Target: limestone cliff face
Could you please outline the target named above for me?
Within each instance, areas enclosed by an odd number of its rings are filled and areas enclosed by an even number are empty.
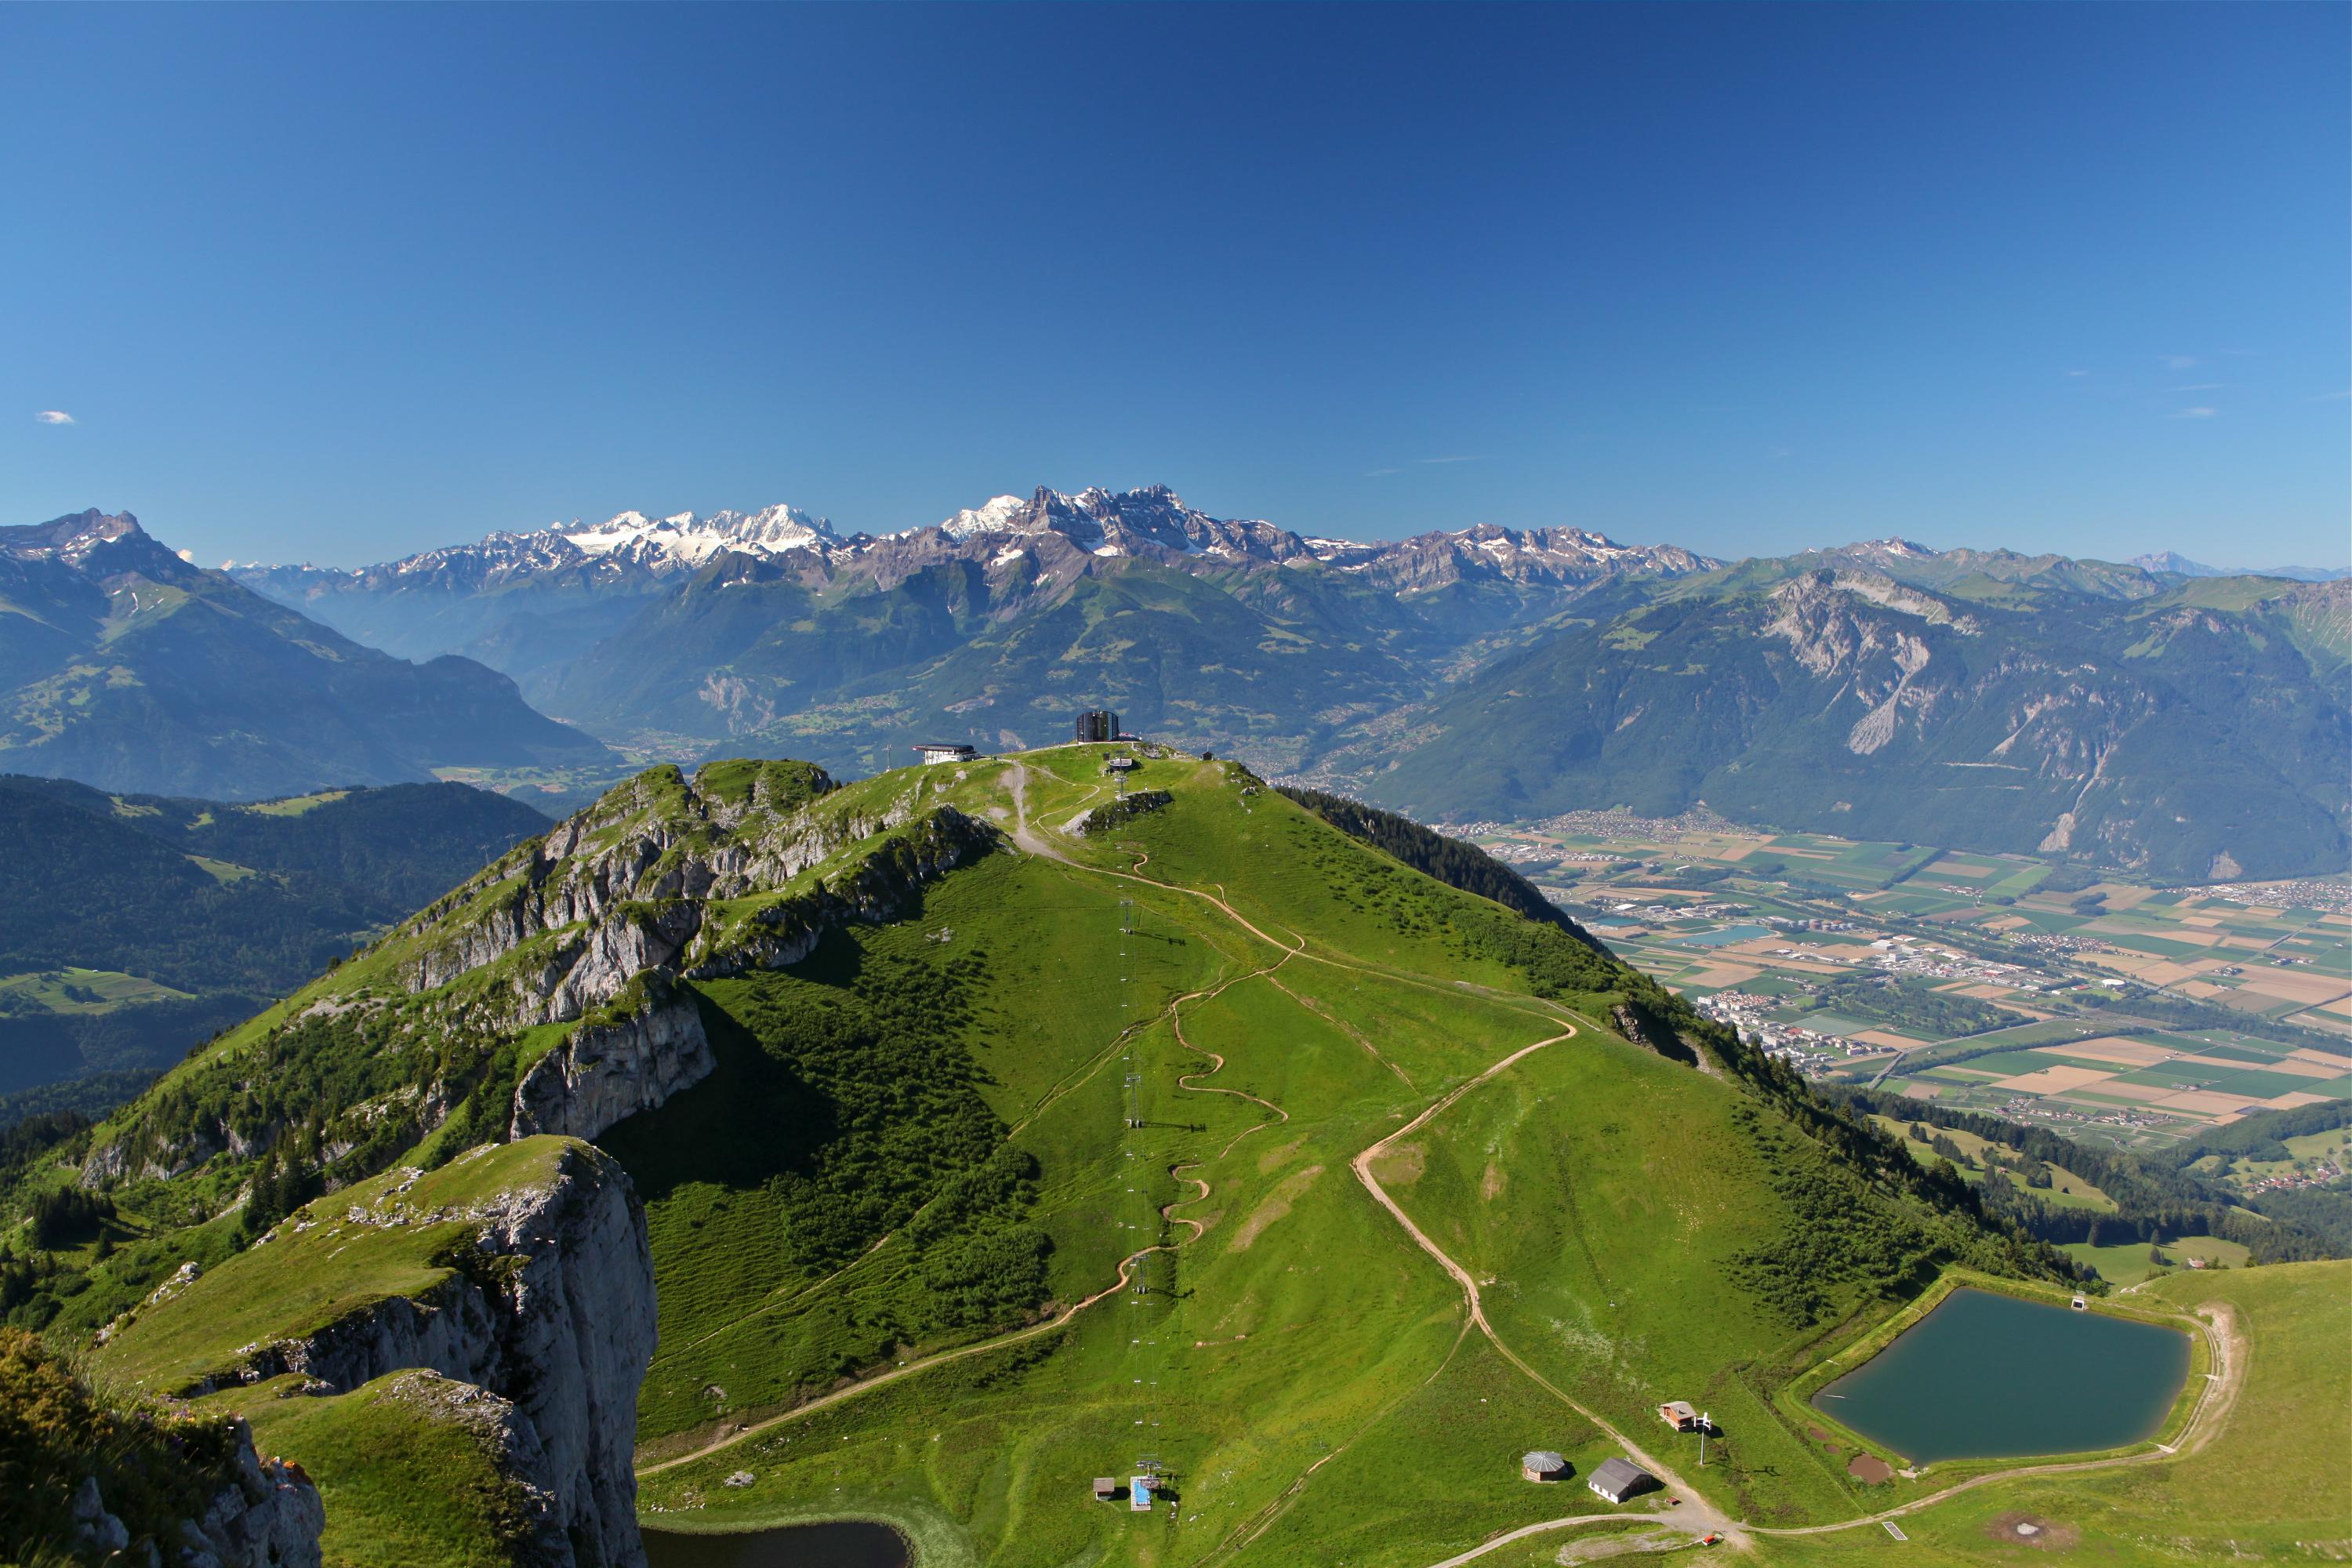
[[[423,938],[403,977],[412,994],[431,992],[515,954],[522,957],[479,1022],[508,1028],[578,1019],[620,997],[638,975],[656,970],[698,977],[795,963],[835,923],[894,919],[908,903],[917,884],[988,851],[994,831],[946,805],[924,805],[919,788],[879,808],[829,809],[830,779],[812,769],[809,798],[717,799],[676,778],[625,785],[441,905],[426,910],[401,934]],[[707,904],[776,891],[843,848],[878,835],[887,839],[864,860],[730,925],[712,922]],[[471,893],[475,907],[461,910],[446,906]]]
[[[715,1064],[694,998],[657,973],[646,979],[643,1005],[614,1023],[586,1023],[531,1068],[517,1086],[509,1128],[510,1139],[548,1132],[591,1139],[633,1113],[659,1107],[672,1093],[700,1081]]]
[[[617,1163],[590,1145],[574,1143],[564,1149],[547,1184],[504,1193],[465,1213],[415,1212],[402,1199],[415,1177],[390,1185],[373,1205],[351,1205],[339,1222],[347,1226],[406,1226],[463,1220],[475,1226],[473,1245],[447,1259],[457,1272],[423,1296],[390,1298],[305,1337],[248,1347],[235,1381],[255,1382],[289,1373],[306,1374],[315,1394],[340,1394],[403,1369],[419,1369],[478,1389],[511,1406],[514,1437],[502,1445],[514,1469],[547,1496],[551,1527],[568,1542],[549,1560],[578,1568],[638,1568],[645,1561],[635,1529],[632,1458],[638,1388],[656,1343],[655,1293],[643,1207]],[[184,1391],[193,1394],[232,1380],[219,1377]]]

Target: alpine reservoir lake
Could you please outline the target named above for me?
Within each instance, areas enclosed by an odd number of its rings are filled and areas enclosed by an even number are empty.
[[[730,1533],[689,1533],[646,1530],[641,1532],[650,1568],[908,1568],[910,1560],[907,1541],[888,1526],[866,1521],[835,1521]]]
[[[2183,1386],[2189,1366],[2190,1339],[2171,1329],[1964,1287],[1861,1366],[1814,1394],[1814,1406],[1918,1466],[1942,1460],[2084,1452],[2128,1446],[2154,1436]]]

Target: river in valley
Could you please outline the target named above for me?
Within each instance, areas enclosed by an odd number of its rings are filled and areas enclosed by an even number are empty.
[[[2154,1436],[2183,1385],[2189,1366],[2190,1339],[2172,1329],[1962,1288],[1862,1366],[1816,1394],[1813,1406],[1913,1462],[2084,1452],[2128,1446]]]
[[[908,1568],[909,1555],[906,1541],[887,1526],[866,1521],[836,1521],[726,1534],[694,1534],[647,1530],[641,1532],[651,1568]]]

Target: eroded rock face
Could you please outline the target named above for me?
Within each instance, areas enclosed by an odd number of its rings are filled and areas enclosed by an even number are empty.
[[[341,1394],[402,1369],[419,1369],[480,1390],[510,1405],[517,1436],[503,1447],[518,1473],[547,1493],[551,1527],[568,1542],[550,1561],[588,1568],[638,1568],[645,1561],[635,1527],[632,1460],[638,1387],[656,1344],[655,1289],[643,1208],[619,1163],[590,1145],[567,1146],[548,1185],[508,1192],[461,1215],[408,1213],[395,1186],[374,1206],[352,1205],[341,1221],[348,1226],[412,1225],[463,1218],[478,1226],[473,1249],[453,1260],[459,1272],[419,1298],[391,1298],[305,1337],[252,1348],[236,1379],[253,1383],[291,1372],[307,1375],[313,1394]],[[208,1380],[184,1393],[205,1393],[223,1380]]]
[[[808,957],[826,930],[849,922],[885,922],[919,908],[922,885],[993,848],[995,831],[950,808],[938,808],[834,883],[767,908],[724,934],[703,931],[698,902],[680,900],[658,943],[632,942],[607,933],[640,929],[619,921],[599,925],[588,958],[574,965],[551,995],[560,1017],[581,1015],[560,1005],[571,994],[635,1003],[616,1020],[591,1019],[533,1065],[517,1087],[509,1132],[513,1139],[545,1132],[591,1139],[635,1112],[654,1109],[709,1074],[715,1063],[694,997],[677,980],[710,978],[789,965]]]
[[[698,1010],[691,995],[659,975],[647,977],[645,1006],[617,1023],[584,1025],[532,1067],[517,1086],[509,1137],[551,1133],[591,1139],[636,1111],[657,1108],[673,1094],[703,1079],[715,1064]]]
[[[655,803],[635,796],[654,788],[642,781],[562,824],[492,885],[488,906],[436,937],[404,977],[412,994],[433,991],[535,942],[534,961],[512,977],[497,1024],[512,1027],[576,1019],[616,999],[638,974],[660,969],[690,976],[728,974],[798,962],[833,923],[893,919],[907,904],[915,884],[975,858],[994,844],[994,832],[949,805],[924,805],[916,791],[877,811],[824,810],[831,780],[815,772],[812,800],[765,802],[757,790],[740,802],[714,798],[678,780],[676,798]],[[707,900],[737,899],[778,889],[845,847],[886,832],[897,841],[835,881],[761,910],[752,922],[722,931],[707,920]],[[422,919],[427,924],[446,912],[429,909]]]
[[[211,1496],[199,1516],[179,1521],[173,1541],[142,1549],[132,1546],[129,1529],[107,1509],[96,1477],[86,1477],[73,1497],[74,1538],[79,1550],[108,1562],[172,1563],[177,1568],[320,1568],[325,1513],[318,1489],[297,1466],[258,1457],[246,1423],[232,1421],[236,1438],[232,1479]]]

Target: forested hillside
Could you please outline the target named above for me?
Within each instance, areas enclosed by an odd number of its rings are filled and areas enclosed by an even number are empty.
[[[12,895],[0,900],[0,1096],[57,1079],[152,1071],[341,956],[547,823],[527,805],[459,784],[416,784],[335,791],[256,805],[108,794],[66,781],[0,774],[0,864],[5,864]],[[43,1109],[119,1098],[125,1079],[110,1075],[79,1097],[40,1096]]]

